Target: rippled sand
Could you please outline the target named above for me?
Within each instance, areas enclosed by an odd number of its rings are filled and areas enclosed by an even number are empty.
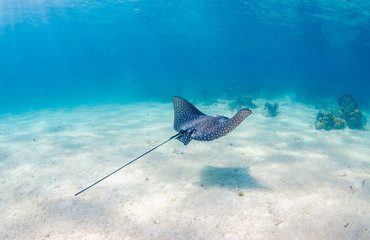
[[[0,115],[0,238],[5,239],[347,239],[370,239],[370,131],[343,130],[335,131],[318,131],[313,128],[318,109],[293,102],[288,97],[277,100],[280,104],[280,114],[274,118],[263,117],[264,100],[256,100],[258,107],[238,128],[228,135],[212,142],[191,142],[187,147],[175,139],[75,198],[75,193],[175,134],[172,127],[173,115],[172,104],[154,103],[142,103],[131,105],[109,105],[87,106],[70,109],[43,110],[15,115]],[[204,113],[232,116],[225,100],[211,106],[197,105]]]

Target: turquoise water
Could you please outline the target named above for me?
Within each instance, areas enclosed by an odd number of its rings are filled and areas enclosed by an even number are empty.
[[[214,95],[225,94],[232,100],[236,84],[245,88],[244,94],[264,94],[271,95],[291,93],[298,96],[297,100],[308,102],[330,96],[336,98],[345,93],[353,94],[363,108],[369,107],[370,75],[370,2],[361,0],[265,1],[230,1],[226,0],[182,1],[131,1],[27,0],[0,0],[0,97],[2,113],[48,107],[73,106],[83,104],[108,103],[124,103],[140,101],[160,101],[169,102],[173,94],[195,99]]]
[[[370,0],[257,0],[253,1],[223,0],[124,0],[0,0],[0,213],[0,239],[210,239],[214,240],[275,239],[369,239],[370,235],[370,138],[368,121],[370,109]],[[180,114],[175,123],[172,96],[182,96],[210,117],[204,116],[178,99],[174,101]],[[177,140],[165,141],[180,130],[188,130],[193,140],[187,146]],[[138,160],[78,196],[75,194],[140,156]],[[231,121],[217,115],[231,117],[243,108],[250,108],[253,114],[240,123],[249,111],[244,110]],[[227,136],[211,141],[198,141],[221,136],[237,125]]]

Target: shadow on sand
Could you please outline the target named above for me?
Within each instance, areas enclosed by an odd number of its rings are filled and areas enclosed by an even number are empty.
[[[248,188],[263,189],[265,188],[254,178],[249,174],[249,168],[242,168],[238,167],[232,168],[222,168],[210,166],[207,166],[202,169],[200,182],[197,182],[197,184],[203,187],[216,187],[233,188],[244,189]]]

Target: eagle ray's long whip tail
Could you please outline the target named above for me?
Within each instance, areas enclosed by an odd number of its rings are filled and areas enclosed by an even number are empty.
[[[129,165],[142,157],[147,154],[151,152],[161,146],[173,139],[176,138],[178,138],[182,136],[187,132],[185,131],[180,131],[180,132],[173,136],[168,139],[162,143],[153,148],[136,158],[127,163],[109,174],[102,178],[96,182],[87,187],[75,194],[75,196],[76,196],[87,190],[102,181],[119,171],[125,167]]]

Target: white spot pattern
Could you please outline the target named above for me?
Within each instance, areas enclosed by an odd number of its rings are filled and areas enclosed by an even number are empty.
[[[231,119],[223,116],[215,115],[209,116],[201,112],[194,106],[186,100],[180,97],[173,97],[174,111],[174,129],[178,132],[182,130],[188,132],[177,139],[187,145],[192,139],[200,141],[211,141],[228,134],[234,129],[247,117],[252,113],[249,109],[243,109],[237,112]]]

